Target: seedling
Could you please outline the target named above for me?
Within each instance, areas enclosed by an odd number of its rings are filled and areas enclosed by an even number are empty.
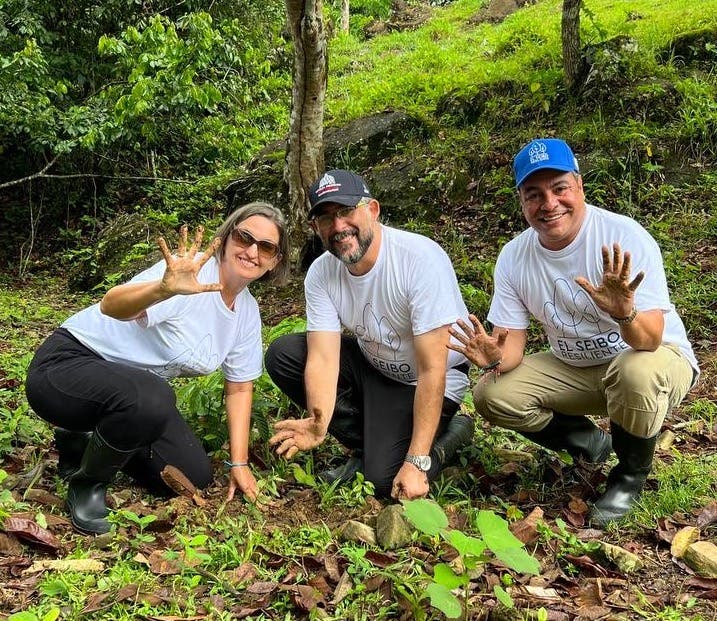
[[[448,519],[444,511],[437,503],[424,499],[402,501],[406,518],[422,533],[435,542],[441,539],[453,547],[458,554],[460,562],[453,565],[442,563],[435,565],[433,575],[424,593],[430,600],[432,606],[437,608],[449,618],[459,618],[462,610],[466,619],[468,612],[467,604],[469,583],[479,566],[491,560],[490,552],[509,568],[522,573],[538,575],[540,569],[538,561],[527,553],[522,542],[511,533],[505,520],[491,511],[479,510],[475,525],[483,538],[468,535],[457,529],[448,529]],[[494,585],[494,595],[505,607],[513,607],[512,598],[502,586]],[[463,604],[451,591],[463,588]],[[458,564],[462,570],[457,569]]]

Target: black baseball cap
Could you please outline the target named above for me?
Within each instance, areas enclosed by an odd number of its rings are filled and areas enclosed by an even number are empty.
[[[336,169],[325,172],[309,189],[309,199],[311,207],[308,215],[310,219],[315,216],[320,206],[327,203],[334,203],[346,206],[355,206],[364,198],[372,199],[372,195],[365,181],[361,176],[346,170]]]

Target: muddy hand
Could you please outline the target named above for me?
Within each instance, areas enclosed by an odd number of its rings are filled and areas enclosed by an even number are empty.
[[[162,288],[172,295],[186,295],[212,291],[220,291],[223,286],[219,283],[211,283],[205,284],[198,281],[197,277],[201,269],[212,257],[221,242],[219,238],[215,238],[209,245],[203,254],[197,257],[198,252],[201,247],[204,230],[202,226],[197,227],[192,244],[187,248],[188,227],[184,224],[180,230],[180,236],[176,256],[171,253],[164,238],[160,237],[157,242],[166,263],[166,268],[162,280]]]

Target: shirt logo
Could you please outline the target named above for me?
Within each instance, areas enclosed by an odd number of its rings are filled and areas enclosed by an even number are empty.
[[[333,176],[328,174],[326,174],[320,179],[319,186],[316,192],[317,197],[321,197],[325,194],[338,191],[341,187],[341,184],[338,184]]]
[[[550,159],[545,143],[537,142],[529,149],[530,164],[534,164],[541,161],[545,161]]]

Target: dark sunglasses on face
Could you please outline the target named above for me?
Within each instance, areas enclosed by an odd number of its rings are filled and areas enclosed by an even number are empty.
[[[257,239],[247,230],[239,228],[234,228],[231,233],[232,240],[236,243],[244,248],[249,248],[256,243],[259,255],[265,258],[269,259],[277,257],[280,253],[279,246],[273,242],[268,240],[261,240]]]

